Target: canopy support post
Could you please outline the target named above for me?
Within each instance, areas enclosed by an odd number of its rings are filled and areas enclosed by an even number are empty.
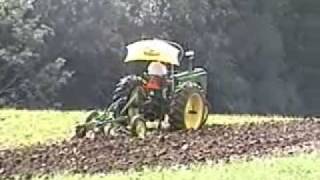
[[[172,89],[171,88],[173,94],[175,91],[175,79],[174,74],[175,68],[173,64],[171,65],[171,69],[172,83],[172,87],[171,85]]]

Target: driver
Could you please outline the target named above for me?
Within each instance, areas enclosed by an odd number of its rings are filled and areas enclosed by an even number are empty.
[[[153,90],[161,90],[166,83],[166,77],[168,73],[168,71],[166,65],[162,63],[158,62],[151,62],[148,67],[147,72],[147,73],[150,78],[146,86],[146,89]]]
[[[149,81],[148,82],[144,88],[148,89],[153,100],[158,103],[155,104],[155,109],[157,109],[161,115],[161,122],[164,117],[164,113],[166,112],[165,105],[167,103],[165,99],[166,99],[167,95],[166,94],[167,77],[168,73],[167,67],[165,64],[158,62],[151,62],[148,67],[147,72],[147,73],[150,77]]]

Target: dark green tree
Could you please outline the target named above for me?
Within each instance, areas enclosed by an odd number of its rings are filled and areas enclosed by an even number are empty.
[[[33,9],[33,1],[26,1],[7,0],[0,2],[0,105],[13,106],[38,107],[56,106],[60,105],[56,98],[60,88],[63,86],[72,75],[72,73],[63,70],[66,60],[62,59],[44,60],[41,57],[40,52],[45,45],[45,37],[54,34],[54,31],[49,27],[44,24],[40,23],[40,16],[31,16],[31,12]]]
[[[315,30],[317,26],[316,4],[311,0],[304,1],[294,0],[272,0],[268,1],[258,0],[237,1],[233,0],[174,0],[97,0],[93,1],[81,0],[43,0],[35,2],[26,1],[22,3],[11,0],[1,4],[0,51],[0,70],[1,104],[33,104],[46,106],[62,100],[64,108],[83,108],[108,105],[111,99],[110,94],[119,78],[126,74],[141,70],[139,66],[122,64],[122,60],[126,52],[124,47],[128,43],[143,38],[157,37],[177,41],[187,48],[196,49],[196,65],[205,67],[209,73],[209,98],[215,112],[276,113],[300,113],[308,111],[307,104],[317,109],[315,97],[318,91],[314,85],[317,80],[318,53],[316,40],[318,36]],[[71,74],[63,68],[74,70]],[[71,80],[67,81],[72,76]]]

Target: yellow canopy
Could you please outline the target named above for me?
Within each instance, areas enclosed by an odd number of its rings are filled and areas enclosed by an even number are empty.
[[[171,45],[165,41],[157,39],[154,39],[150,40],[144,40],[133,43],[128,45],[127,48],[128,52],[126,58],[125,57],[125,62],[141,61],[154,61],[171,64],[175,65],[179,65],[179,49]]]

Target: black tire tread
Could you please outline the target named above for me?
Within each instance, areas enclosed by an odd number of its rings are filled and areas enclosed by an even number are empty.
[[[144,85],[143,84],[143,80],[141,77],[134,75],[129,75],[120,79],[119,83],[117,84],[115,89],[113,93],[113,102],[117,102],[117,103],[113,110],[116,114],[118,117],[121,110],[125,105],[129,98],[130,94],[135,87]]]

